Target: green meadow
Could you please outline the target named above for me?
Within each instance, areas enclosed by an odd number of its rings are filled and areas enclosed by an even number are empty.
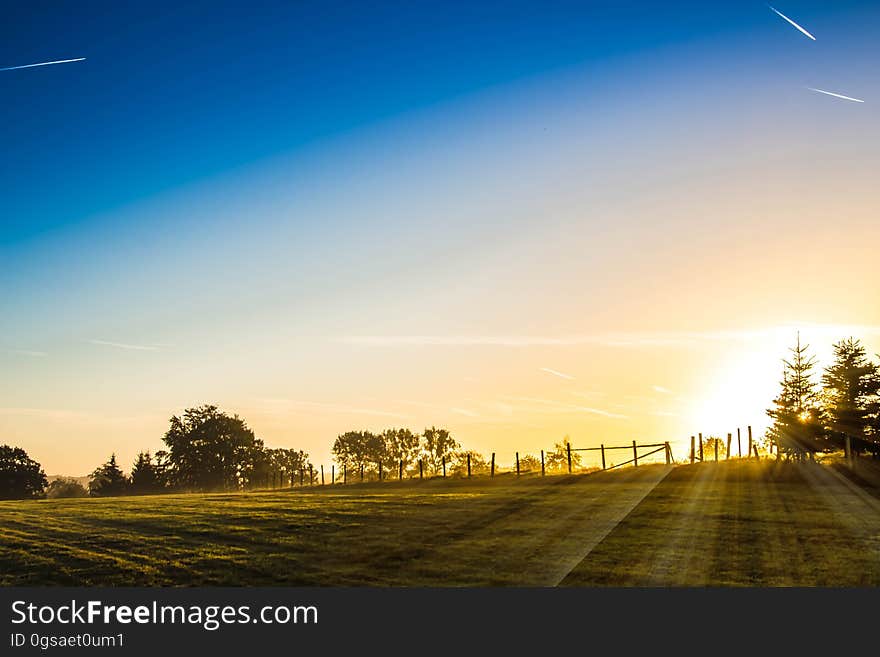
[[[189,494],[109,498],[0,502],[0,585],[58,585],[527,586],[880,585],[880,504],[869,486],[858,485],[828,465],[738,461],[670,467],[655,465],[573,476],[532,476],[392,482],[233,494]]]

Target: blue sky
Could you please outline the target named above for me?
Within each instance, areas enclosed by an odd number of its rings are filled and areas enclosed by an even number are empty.
[[[759,357],[773,370],[795,323],[856,327],[874,341],[880,313],[847,283],[876,274],[867,245],[876,244],[876,114],[879,11],[869,3],[798,2],[774,5],[819,37],[811,42],[759,2],[221,3],[18,2],[9,7],[0,31],[0,67],[81,56],[85,62],[0,72],[3,116],[0,128],[0,440],[28,447],[53,470],[81,474],[115,448],[126,461],[139,449],[155,449],[170,414],[206,400],[243,413],[271,445],[303,447],[322,457],[338,431],[394,423],[449,424],[461,438],[486,452],[505,442],[525,453],[564,433],[672,439],[715,429],[692,426],[720,408]],[[772,391],[753,384],[734,410],[756,424]],[[799,260],[822,262],[792,288],[786,273]],[[813,94],[809,85],[867,99],[861,105]],[[720,359],[710,348],[720,336],[731,336],[736,349]],[[716,374],[738,367],[724,388]],[[666,347],[694,343],[686,355]],[[837,329],[820,329],[826,343]]]
[[[779,39],[797,43],[799,36],[769,14],[761,3],[551,2],[513,2],[497,3],[399,2],[386,3],[283,2],[237,3],[211,2],[151,4],[58,2],[12,3],[5,13],[0,60],[5,66],[80,55],[89,59],[81,65],[7,72],[0,83],[4,97],[2,195],[5,203],[1,243],[32,239],[45,231],[83,221],[112,208],[361,126],[512,80],[670,44],[763,26],[777,30]],[[822,3],[790,3],[805,22],[822,14]]]

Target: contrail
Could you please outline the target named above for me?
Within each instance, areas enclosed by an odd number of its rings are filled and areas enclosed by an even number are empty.
[[[809,32],[801,26],[794,21],[783,14],[773,7],[769,5],[768,6],[771,10],[790,24],[802,33],[812,40],[816,41],[816,38]]]
[[[807,87],[810,90],[819,93],[850,101],[860,103],[864,103],[864,100],[851,97],[823,90],[817,88]]]
[[[25,65],[15,66],[0,68],[0,71],[5,71],[23,69],[27,68],[45,66],[49,65],[60,64],[83,61],[87,58],[84,57],[71,59],[50,61]]]
[[[558,377],[569,380],[574,380],[575,377],[550,368],[542,367],[541,366],[540,370]]]

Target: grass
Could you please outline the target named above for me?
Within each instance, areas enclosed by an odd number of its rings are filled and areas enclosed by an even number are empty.
[[[272,492],[0,503],[0,585],[329,585],[344,586],[641,585],[749,585],[880,584],[880,513],[831,475],[828,467],[730,462],[679,467],[649,466],[587,475],[457,480],[352,485]]]
[[[709,463],[677,468],[563,581],[563,585],[578,586],[602,585],[741,586],[877,586],[880,582],[880,515],[876,501],[867,500],[830,473],[827,466],[769,461],[761,463],[745,461],[717,464]]]

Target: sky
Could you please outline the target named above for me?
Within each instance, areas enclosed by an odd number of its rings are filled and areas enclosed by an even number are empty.
[[[464,446],[512,462],[514,452],[535,454],[568,436],[575,447],[669,440],[679,458],[693,433],[724,435],[748,424],[762,431],[784,358],[798,331],[825,365],[833,342],[851,334],[880,352],[877,197],[880,9],[870,3],[786,1],[772,5],[816,37],[813,41],[760,2],[382,2],[132,3],[11,2],[0,30],[0,68],[82,57],[82,62],[0,71],[0,442],[21,446],[51,474],[86,475],[114,452],[126,464],[141,450],[158,450],[170,417],[195,404],[214,403],[243,417],[268,446],[303,449],[328,466],[333,438],[348,429],[447,426]],[[864,100],[858,104],[812,88]]]

